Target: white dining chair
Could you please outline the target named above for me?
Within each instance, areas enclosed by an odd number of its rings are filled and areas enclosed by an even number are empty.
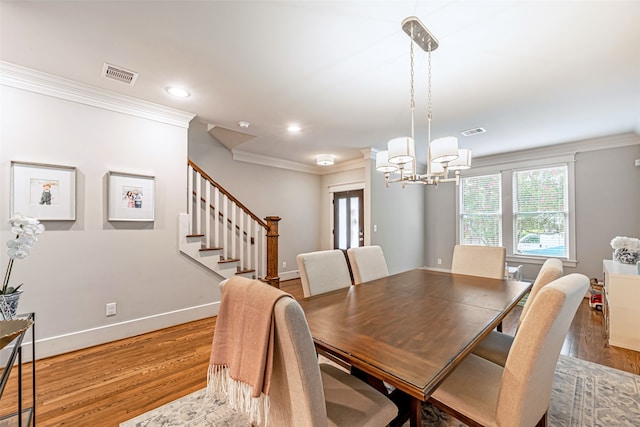
[[[324,426],[331,427],[385,427],[397,416],[398,408],[393,402],[373,387],[335,366],[318,362],[313,341],[305,315],[298,302],[284,294],[273,306],[273,363],[270,382],[268,425],[276,427],[283,426],[308,427]],[[253,307],[259,307],[255,294],[247,294],[240,301]],[[234,281],[230,280],[221,282],[221,292],[233,292]],[[246,342],[239,339],[230,341],[229,345],[247,346],[251,350],[252,342]],[[247,318],[246,322],[251,322],[253,318]]]
[[[520,281],[523,279],[523,265],[517,265],[519,266],[512,267],[508,267],[508,278],[511,279],[515,280]]]
[[[349,248],[347,254],[353,275],[355,285],[369,281],[388,276],[389,274],[384,254],[380,246],[375,245],[373,246],[365,246]]]
[[[474,354],[469,354],[430,396],[430,402],[469,426],[545,426],[552,391],[555,369],[565,337],[577,310],[589,286],[589,278],[580,274],[571,274],[560,278],[542,288],[532,303],[529,311],[523,320],[519,331],[515,338],[504,367],[498,365]]]
[[[507,357],[514,340],[514,336],[504,333],[496,331],[491,331],[479,344],[475,346],[472,352],[477,355],[501,366],[505,365]],[[542,266],[533,284],[519,318],[516,328],[516,335],[520,325],[528,312],[533,302],[537,297],[542,288],[562,276],[563,272],[563,267],[562,262],[558,259],[548,258]]]
[[[506,249],[503,247],[472,245],[456,245],[454,248],[451,269],[451,273],[499,279],[505,278],[505,267]]]
[[[352,283],[351,277],[344,252],[340,250],[326,250],[307,253],[299,254],[296,259],[300,274],[304,297],[307,297],[350,286]]]

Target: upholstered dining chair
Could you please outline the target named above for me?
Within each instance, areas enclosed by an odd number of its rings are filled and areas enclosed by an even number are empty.
[[[507,356],[513,343],[514,336],[496,331],[492,331],[473,349],[473,353],[502,366],[506,363]],[[516,334],[519,326],[542,288],[562,276],[563,272],[563,267],[562,263],[559,259],[549,258],[543,264],[533,284],[529,295],[523,308],[516,327]]]
[[[299,254],[296,259],[300,274],[304,297],[307,297],[350,286],[352,283],[346,258],[343,251],[336,249]]]
[[[273,308],[274,330],[273,369],[271,375],[269,420],[268,425],[277,427],[282,426],[311,427],[319,426],[368,427],[380,427],[388,425],[397,415],[398,410],[394,403],[373,387],[333,365],[318,363],[315,348],[303,310],[294,298],[280,298]],[[221,287],[231,286],[226,281],[221,283]],[[250,294],[247,303],[252,304]]]
[[[550,402],[555,369],[566,334],[589,285],[589,278],[580,274],[570,274],[554,281],[541,289],[523,320],[515,338],[504,367],[498,365],[474,354],[469,354],[432,394],[429,400],[435,405],[470,426],[519,426],[526,427],[546,425],[546,415]]]
[[[518,280],[516,281],[521,281],[523,277],[523,265],[519,265],[515,267],[509,267],[508,276],[509,279]]]
[[[506,249],[502,247],[471,245],[456,245],[454,248],[451,269],[451,273],[499,279],[505,278],[505,267]]]
[[[498,279],[505,279],[505,269],[506,249],[501,247],[474,245],[455,245],[453,253],[451,271],[452,273]],[[497,331],[502,332],[502,323],[497,325]]]
[[[347,254],[352,271],[355,285],[369,281],[388,276],[389,274],[384,254],[380,246],[362,246],[347,249]]]

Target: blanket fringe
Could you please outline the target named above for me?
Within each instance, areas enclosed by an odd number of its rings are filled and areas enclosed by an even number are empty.
[[[256,398],[252,397],[252,386],[234,379],[229,376],[229,366],[210,365],[208,369],[206,399],[212,399],[221,394],[225,396],[231,408],[240,412],[248,414],[251,422],[258,426],[267,426],[270,404],[269,396],[262,393]]]

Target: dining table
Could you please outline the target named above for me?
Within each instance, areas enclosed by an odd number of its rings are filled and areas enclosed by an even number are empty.
[[[490,331],[494,329],[530,289],[531,283],[507,279],[494,279],[423,269],[414,269],[408,271],[306,298],[299,301],[303,309],[317,350],[341,360],[355,372],[386,386],[381,391],[394,389],[396,400],[406,402],[401,412],[407,412],[411,427],[421,426],[422,405],[438,386]]]

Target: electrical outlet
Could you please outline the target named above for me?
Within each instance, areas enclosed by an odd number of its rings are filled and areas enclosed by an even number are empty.
[[[437,260],[437,264],[440,265],[442,264],[442,261],[439,257]]]
[[[112,316],[116,315],[117,311],[117,306],[115,302],[111,302],[113,303],[107,303],[106,306],[106,316]]]
[[[374,224],[373,229],[374,232],[377,232],[377,224]]]
[[[287,267],[287,265],[286,261],[283,261],[282,263],[282,267],[283,269]]]

